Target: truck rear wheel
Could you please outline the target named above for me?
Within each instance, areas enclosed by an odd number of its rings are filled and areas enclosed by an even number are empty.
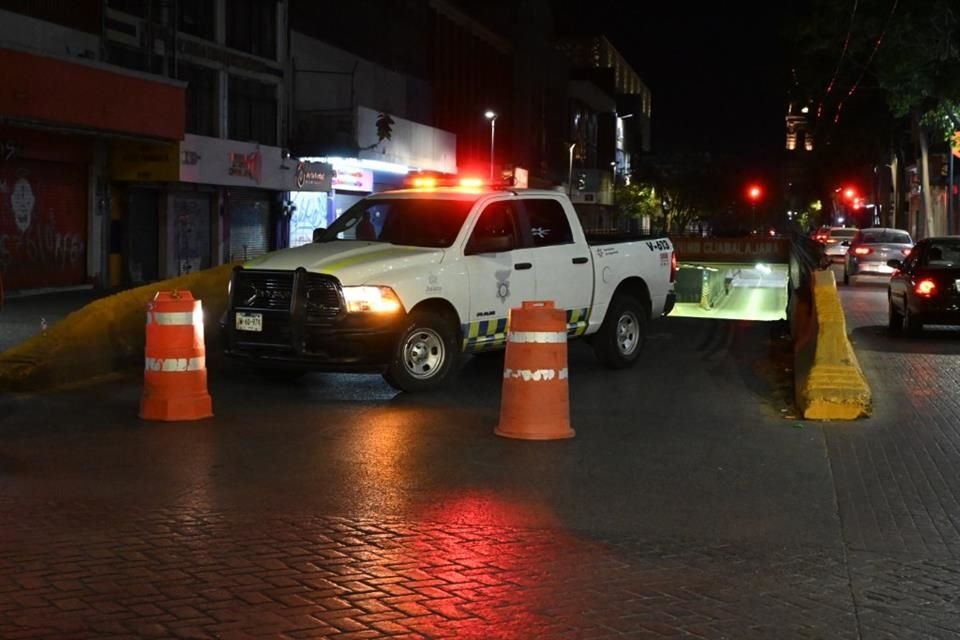
[[[612,300],[600,329],[594,337],[592,345],[597,358],[605,365],[612,368],[626,368],[631,366],[638,360],[646,339],[646,331],[649,314],[644,304],[630,294],[617,294]]]
[[[430,311],[414,311],[409,317],[395,348],[393,357],[388,369],[383,375],[386,382],[396,389],[408,392],[426,391],[441,386],[456,367],[459,360],[456,325],[454,321],[445,314]]]

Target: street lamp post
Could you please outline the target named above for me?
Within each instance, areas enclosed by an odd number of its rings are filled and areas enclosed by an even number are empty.
[[[487,110],[484,114],[486,118],[490,120],[490,181],[493,182],[494,178],[494,167],[495,123],[498,116],[493,110]]]
[[[568,169],[568,196],[572,198],[572,176],[573,160],[574,150],[576,146],[576,142],[569,142],[568,145],[569,158]]]

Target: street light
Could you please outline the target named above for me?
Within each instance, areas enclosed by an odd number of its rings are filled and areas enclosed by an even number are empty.
[[[495,123],[498,116],[493,110],[487,110],[484,115],[490,122],[491,127],[490,140],[490,181],[493,182],[494,178],[494,155],[495,133]]]
[[[577,142],[572,142],[568,143],[569,150],[568,181],[568,196],[572,197],[572,174],[573,160],[574,150],[576,146]]]

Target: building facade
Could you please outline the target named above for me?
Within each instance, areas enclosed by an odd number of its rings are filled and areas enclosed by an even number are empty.
[[[43,97],[26,106],[15,96],[0,106],[0,123],[16,152],[0,168],[4,183],[31,180],[58,184],[55,206],[48,206],[50,187],[34,188],[38,220],[64,238],[82,234],[83,268],[44,278],[14,274],[13,263],[22,263],[28,241],[17,238],[18,225],[0,211],[5,236],[3,254],[8,289],[88,283],[100,286],[135,285],[257,255],[283,244],[287,193],[296,182],[297,167],[286,148],[289,122],[285,88],[288,56],[287,1],[283,0],[198,0],[189,3],[160,0],[86,0],[34,3],[17,0],[0,0],[0,48],[12,82],[18,82],[13,68],[24,70],[31,91],[44,89]],[[26,165],[42,147],[45,161],[62,163],[57,172]],[[68,200],[71,214],[58,213],[54,225],[48,211],[66,208]],[[38,83],[38,78],[50,77],[49,87]]]

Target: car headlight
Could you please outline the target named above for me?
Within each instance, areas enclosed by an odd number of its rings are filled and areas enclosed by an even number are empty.
[[[361,312],[384,313],[393,313],[402,309],[402,305],[396,294],[390,287],[380,286],[347,286],[342,289],[348,312],[353,313]]]

